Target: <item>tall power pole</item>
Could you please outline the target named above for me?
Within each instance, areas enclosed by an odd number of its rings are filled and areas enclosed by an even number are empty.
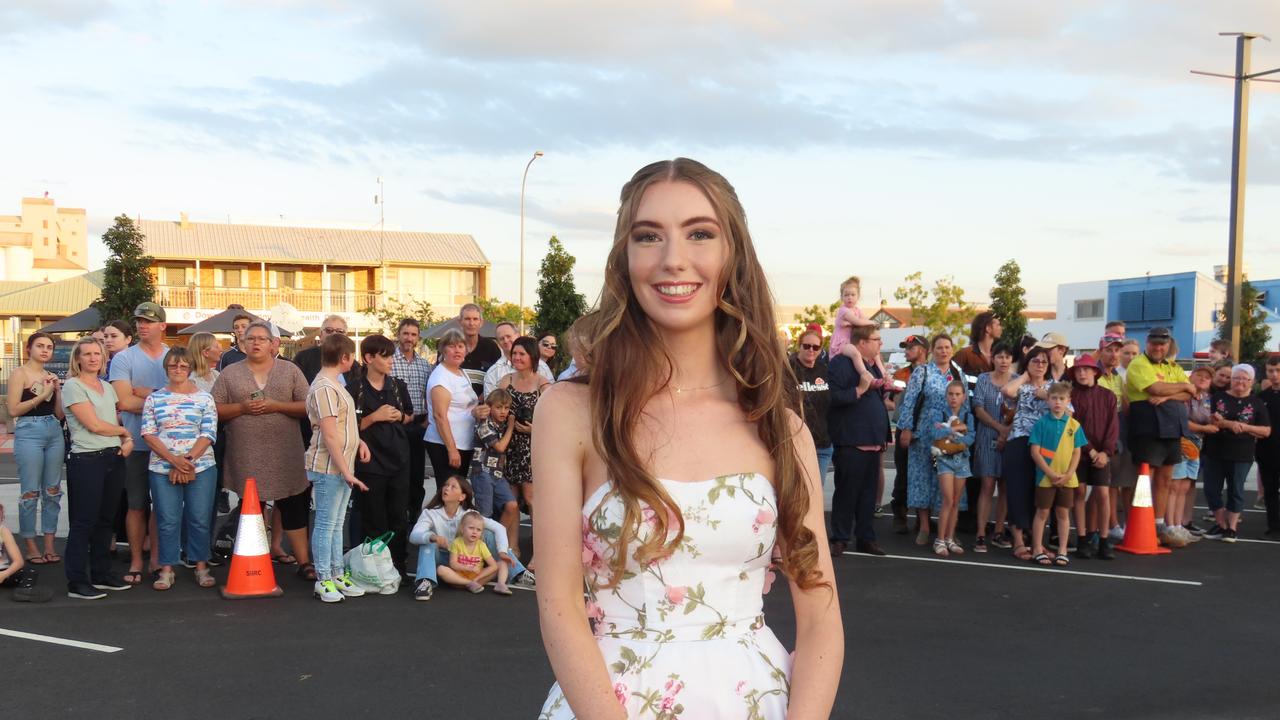
[[[1230,207],[1226,311],[1227,338],[1230,342],[1232,357],[1240,358],[1241,324],[1240,320],[1244,227],[1244,203],[1247,169],[1249,82],[1261,76],[1280,72],[1280,68],[1257,73],[1250,73],[1252,40],[1259,37],[1269,40],[1266,36],[1256,33],[1235,32],[1218,35],[1236,37],[1236,57],[1235,72],[1232,76],[1198,71],[1192,73],[1232,78],[1235,83]],[[1262,80],[1269,83],[1275,80]]]

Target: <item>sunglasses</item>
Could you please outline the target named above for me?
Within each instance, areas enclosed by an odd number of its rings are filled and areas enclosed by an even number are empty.
[[[558,349],[558,345],[546,342],[539,343],[543,348],[553,349]]]
[[[805,350],[815,351],[819,351],[823,348],[821,344],[817,344],[801,343],[800,347]]]

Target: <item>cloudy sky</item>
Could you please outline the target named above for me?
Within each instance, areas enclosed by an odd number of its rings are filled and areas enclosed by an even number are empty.
[[[0,126],[0,213],[17,213],[19,197],[48,191],[61,205],[87,208],[95,236],[119,213],[171,220],[185,210],[193,220],[377,227],[376,177],[385,179],[387,228],[473,233],[493,263],[492,294],[517,299],[520,174],[534,149],[547,153],[530,170],[526,208],[529,288],[549,235],[557,234],[578,259],[578,285],[594,300],[623,181],[651,160],[686,154],[720,170],[738,189],[780,303],[834,302],[844,275],[861,274],[868,305],[918,269],[929,279],[948,274],[982,302],[996,268],[1010,256],[1021,261],[1032,306],[1052,307],[1056,283],[1191,270],[1209,271],[1226,257],[1232,84],[1229,80],[1190,75],[1189,69],[1231,72],[1235,42],[1216,33],[1247,30],[1280,36],[1275,1],[1113,0],[1062,3],[952,0],[810,1],[648,0],[644,2],[348,0],[5,0],[0,5],[0,45],[6,76]],[[1254,84],[1245,258],[1255,278],[1280,276],[1280,84]],[[1254,70],[1280,67],[1280,43],[1255,42]]]

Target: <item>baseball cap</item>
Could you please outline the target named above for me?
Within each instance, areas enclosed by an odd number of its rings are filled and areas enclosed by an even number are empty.
[[[1157,326],[1148,331],[1147,337],[1148,341],[1152,340],[1166,342],[1171,340],[1171,335],[1169,330],[1165,327],[1161,326]]]
[[[136,306],[133,313],[133,318],[139,318],[153,322],[166,322],[166,314],[164,309],[159,305],[153,302],[143,302]]]
[[[1056,332],[1049,332],[1044,335],[1040,341],[1036,343],[1036,347],[1047,349],[1060,346],[1065,347],[1069,347],[1069,343],[1063,334]]]
[[[1102,336],[1099,343],[1099,347],[1104,347],[1116,344],[1124,345],[1125,340],[1125,336],[1113,333],[1109,333]]]
[[[920,335],[913,334],[907,336],[904,340],[899,343],[899,347],[905,349],[912,345],[918,345],[924,347],[928,347],[928,342]]]

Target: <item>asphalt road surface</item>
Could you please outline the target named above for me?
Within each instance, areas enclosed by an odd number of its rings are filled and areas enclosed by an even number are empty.
[[[1280,704],[1280,689],[1271,674],[1280,636],[1273,601],[1280,589],[1280,544],[1261,540],[1261,515],[1248,512],[1243,542],[1231,545],[1206,540],[1172,556],[1074,562],[1068,570],[1035,568],[998,552],[942,562],[878,521],[889,557],[848,556],[837,559],[837,581],[847,632],[846,657],[834,718],[1275,718]],[[165,594],[140,586],[95,602],[67,600],[59,565],[43,571],[42,583],[58,593],[48,605],[0,604],[0,645],[11,686],[6,718],[99,717],[263,718],[359,715],[385,717],[534,718],[553,679],[541,645],[534,593],[518,591],[511,597],[440,590],[430,602],[413,602],[406,588],[397,596],[369,597],[328,606],[311,599],[309,584],[282,570],[279,578],[286,595],[274,600],[228,601],[195,586],[189,571],[179,570],[177,586]],[[767,620],[786,646],[793,645],[794,624],[784,583],[766,598]],[[13,637],[9,631],[37,634],[40,638]]]

